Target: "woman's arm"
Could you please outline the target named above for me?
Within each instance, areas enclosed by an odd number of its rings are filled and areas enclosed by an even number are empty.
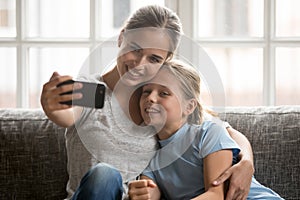
[[[231,150],[221,150],[210,154],[204,158],[203,170],[205,187],[206,192],[192,199],[193,200],[199,200],[206,199],[215,200],[224,199],[225,193],[225,185],[226,184],[222,183],[217,186],[213,186],[212,183],[213,181],[232,165],[233,154]]]
[[[254,171],[253,154],[251,145],[247,138],[243,134],[236,130],[228,126],[227,130],[230,135],[236,142],[240,146],[241,150],[239,157],[240,161],[227,170],[213,182],[213,185],[218,186],[228,179],[230,179],[230,183],[228,191],[226,196],[226,200],[239,199],[246,199],[250,189],[251,181]]]
[[[153,180],[146,176],[141,176],[141,179],[139,180],[133,181],[129,183],[129,187],[128,194],[130,198],[130,200],[159,200],[161,196],[160,190],[159,189],[155,183],[154,184]]]

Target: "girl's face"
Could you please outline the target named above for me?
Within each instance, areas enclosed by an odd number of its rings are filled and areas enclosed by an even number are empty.
[[[135,86],[139,84],[149,80],[154,77],[154,76],[167,58],[169,46],[169,39],[165,33],[159,31],[151,30],[139,30],[137,31],[132,31],[121,33],[119,45],[120,45],[120,51],[118,56],[117,63],[118,72],[120,76],[123,83],[129,86]]]
[[[180,88],[179,81],[167,70],[161,69],[154,78],[147,84],[143,86],[142,90],[142,94],[140,100],[140,108],[142,117],[147,125],[153,125],[156,129],[158,131],[162,129],[170,133],[173,133],[179,129],[186,120],[187,115],[189,114],[187,109],[188,101],[184,98]]]

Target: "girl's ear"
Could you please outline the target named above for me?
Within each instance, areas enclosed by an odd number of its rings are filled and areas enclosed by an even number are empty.
[[[197,100],[193,98],[194,99],[191,99],[187,100],[186,108],[185,109],[184,114],[187,116],[193,113],[195,109],[197,106]]]
[[[124,31],[126,30],[122,29],[119,35],[118,40],[118,47],[120,47],[123,41]]]

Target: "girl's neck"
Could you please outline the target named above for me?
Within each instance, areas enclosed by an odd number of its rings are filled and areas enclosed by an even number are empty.
[[[163,140],[167,139],[176,133],[186,122],[187,121],[183,121],[176,125],[174,122],[171,127],[167,127],[165,126],[159,131],[158,131],[157,135],[159,139],[159,140]]]

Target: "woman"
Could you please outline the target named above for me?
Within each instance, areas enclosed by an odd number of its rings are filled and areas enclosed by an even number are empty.
[[[97,194],[104,199],[120,199],[123,191],[120,181],[122,177],[126,194],[126,183],[136,177],[141,170],[145,167],[152,156],[155,149],[155,137],[143,138],[139,137],[145,130],[137,127],[142,121],[138,107],[138,99],[132,91],[141,83],[151,79],[165,61],[171,58],[178,45],[182,31],[180,20],[176,14],[167,8],[156,6],[148,6],[137,10],[127,22],[119,35],[118,45],[120,49],[116,66],[108,72],[93,78],[99,82],[104,82],[107,86],[105,105],[103,109],[94,109],[65,105],[59,102],[82,98],[80,94],[66,95],[59,95],[70,90],[80,88],[80,84],[57,87],[60,83],[73,78],[69,76],[61,76],[55,71],[48,82],[44,84],[41,96],[41,102],[43,109],[48,117],[59,126],[66,127],[66,143],[68,158],[68,166],[69,180],[67,186],[68,198],[72,197],[81,180],[81,184],[73,198],[82,198],[88,199],[97,198]],[[217,179],[215,183],[217,185],[223,182],[230,177],[231,185],[227,199],[244,198],[248,193],[252,174],[254,173],[251,147],[247,139],[241,134],[228,126],[228,131],[232,137],[242,148],[240,156],[241,161]],[[101,191],[98,184],[108,182],[112,181],[111,185],[107,185]],[[93,184],[98,190],[96,194],[89,192]],[[112,193],[103,192],[109,196],[104,197],[102,192],[108,190]],[[135,166],[137,162],[143,163],[139,166]],[[89,170],[88,174],[82,179],[83,175]],[[86,149],[90,144],[93,148]],[[100,177],[101,173],[101,179],[89,177]],[[110,165],[102,164],[109,163]]]

